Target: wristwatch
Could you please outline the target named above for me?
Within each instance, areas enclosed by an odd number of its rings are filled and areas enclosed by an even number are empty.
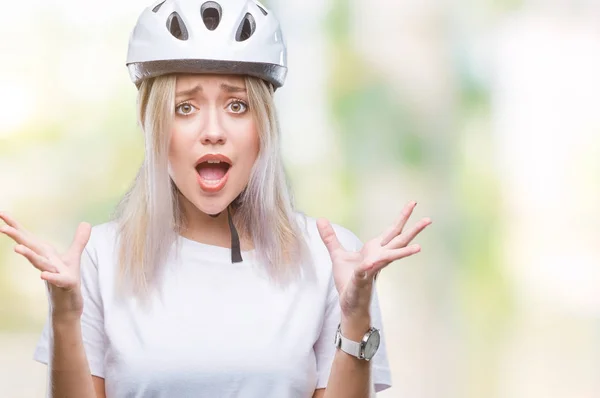
[[[380,343],[380,331],[372,326],[365,334],[360,342],[355,342],[344,337],[341,333],[341,325],[339,325],[335,337],[335,346],[350,355],[362,360],[370,361],[378,350]]]

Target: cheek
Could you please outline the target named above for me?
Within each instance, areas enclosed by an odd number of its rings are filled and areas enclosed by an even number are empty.
[[[185,136],[185,132],[181,128],[173,127],[170,132],[169,143],[169,153],[177,153],[184,146]]]
[[[250,169],[254,163],[257,159],[260,148],[260,141],[257,129],[253,125],[249,130],[247,135],[245,137],[246,142],[244,143],[243,148],[246,148],[246,161]]]
[[[240,167],[238,169],[238,178],[240,178],[239,184],[247,184],[250,177],[253,166],[257,159],[260,148],[260,141],[257,129],[251,124],[244,126],[243,134],[238,135],[234,145],[238,154],[238,163]]]
[[[168,151],[169,171],[171,177],[175,179],[176,175],[180,173],[182,165],[181,165],[186,157],[185,154],[189,147],[188,143],[186,141],[186,137],[185,132],[173,127],[170,134]]]

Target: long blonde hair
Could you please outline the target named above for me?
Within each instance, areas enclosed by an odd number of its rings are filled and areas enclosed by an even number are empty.
[[[117,206],[114,218],[118,226],[118,280],[121,292],[127,291],[142,298],[152,291],[182,227],[185,223],[178,199],[179,191],[170,177],[168,171],[169,130],[174,116],[176,75],[167,75],[143,81],[138,91],[138,119],[145,137],[145,157],[132,186]],[[237,228],[252,239],[257,259],[265,268],[274,283],[284,285],[301,275],[304,270],[312,274],[308,247],[292,203],[291,191],[288,186],[280,151],[280,136],[272,88],[259,79],[251,77],[245,77],[250,109],[259,130],[260,149],[247,186],[233,204],[233,220]]]

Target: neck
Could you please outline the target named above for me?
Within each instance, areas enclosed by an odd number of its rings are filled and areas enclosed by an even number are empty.
[[[229,248],[231,247],[231,234],[228,219],[227,209],[224,209],[217,217],[213,217],[201,211],[180,194],[179,202],[181,205],[182,215],[185,221],[184,225],[178,233],[185,238],[205,244]],[[240,236],[240,242],[242,251],[253,249],[252,241],[247,237],[242,235],[242,231],[238,229]]]

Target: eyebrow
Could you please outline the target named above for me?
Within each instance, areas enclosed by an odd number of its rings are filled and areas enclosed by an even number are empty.
[[[246,92],[246,90],[244,87],[234,86],[223,83],[222,82],[221,87],[225,92],[231,93]]]
[[[190,89],[181,91],[176,93],[176,97],[185,97],[194,95],[198,92],[203,92],[202,86],[198,85]],[[235,93],[246,92],[246,89],[243,87],[235,86],[224,83],[223,82],[220,86],[222,90],[228,93]]]
[[[176,97],[186,97],[194,95],[198,92],[200,91],[201,92],[202,91],[202,87],[198,85],[190,89],[177,92],[176,93]]]

